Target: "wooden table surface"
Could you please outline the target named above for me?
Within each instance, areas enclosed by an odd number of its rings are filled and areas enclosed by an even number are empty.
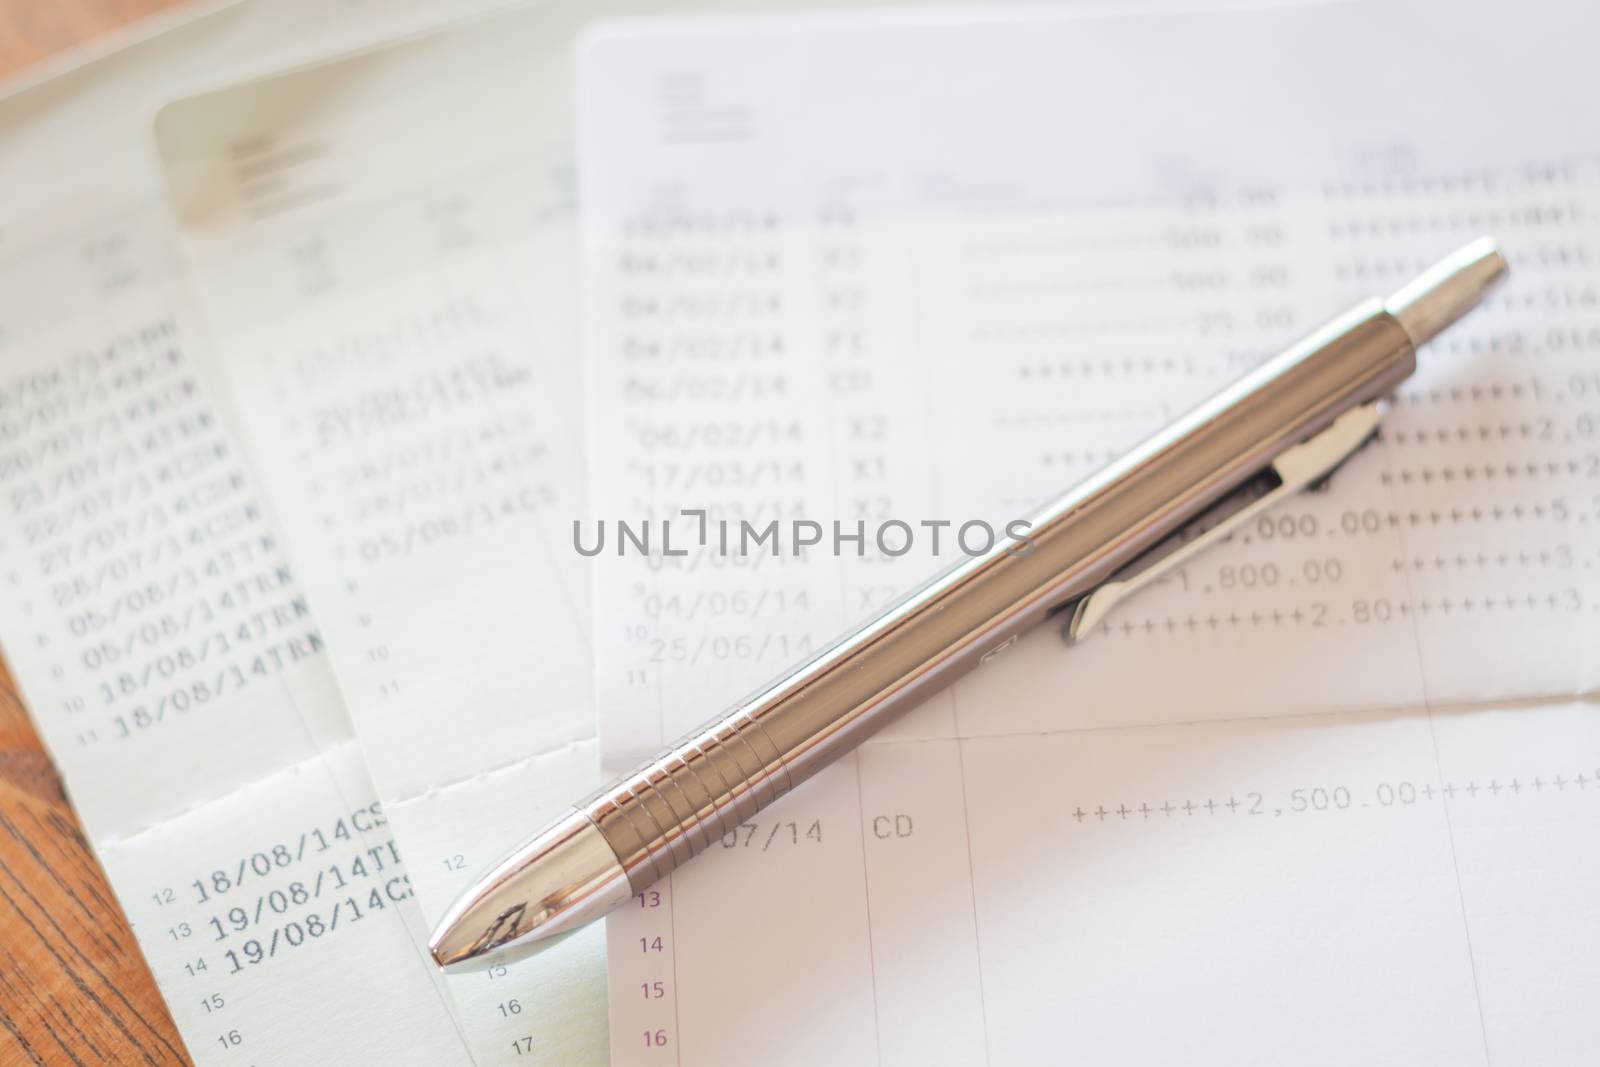
[[[190,1062],[147,965],[100,868],[88,848],[56,772],[0,660],[0,1067],[24,1064],[184,1064]],[[0,0],[0,76],[160,8],[176,0]]]

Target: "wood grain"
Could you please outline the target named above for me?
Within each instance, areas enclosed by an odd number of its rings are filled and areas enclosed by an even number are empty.
[[[170,1017],[124,917],[71,812],[62,784],[16,694],[4,664],[0,661],[0,1064],[189,1063]]]
[[[0,1067],[15,1065],[188,1064],[190,1060],[124,916],[80,830],[61,783],[0,659]],[[0,0],[0,77],[161,8],[175,0]]]

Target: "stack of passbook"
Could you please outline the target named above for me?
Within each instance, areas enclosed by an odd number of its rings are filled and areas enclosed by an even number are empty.
[[[203,9],[14,89],[0,102],[0,582],[0,642],[197,1063],[591,1064],[1589,1063],[1600,1041],[1600,317],[1600,143],[1590,51],[1598,15],[1578,0],[1137,7],[734,4],[557,0],[474,15],[453,4],[251,1]],[[1379,439],[1320,493],[1276,509],[1106,619],[1069,651],[1052,632],[1033,635],[747,823],[611,918],[524,963],[445,979],[427,958],[427,928],[484,867],[558,811],[883,605],[941,565],[930,549],[854,554],[585,554],[599,525],[676,517],[1006,525],[1355,299],[1381,294],[1480,232],[1501,240],[1513,280],[1472,319],[1425,350]]]

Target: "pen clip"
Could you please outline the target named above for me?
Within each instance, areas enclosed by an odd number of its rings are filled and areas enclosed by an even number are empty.
[[[1116,604],[1229,536],[1250,519],[1303,489],[1319,488],[1337,468],[1373,439],[1388,405],[1380,398],[1340,414],[1326,429],[1280,453],[1270,464],[1195,518],[1123,567],[1110,579],[1071,604],[1061,635],[1068,643],[1075,642],[1100,623]]]

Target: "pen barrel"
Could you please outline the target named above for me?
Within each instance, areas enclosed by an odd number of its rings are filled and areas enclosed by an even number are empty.
[[[1282,451],[1314,435],[1350,408],[1385,395],[1415,369],[1415,349],[1405,329],[1377,301],[1358,307],[1264,364],[1034,514],[1027,543],[1006,543],[952,568],[800,666],[593,795],[581,806],[612,847],[635,893],[667,874],[932,692],[972,669],[1109,578],[1262,470]]]

